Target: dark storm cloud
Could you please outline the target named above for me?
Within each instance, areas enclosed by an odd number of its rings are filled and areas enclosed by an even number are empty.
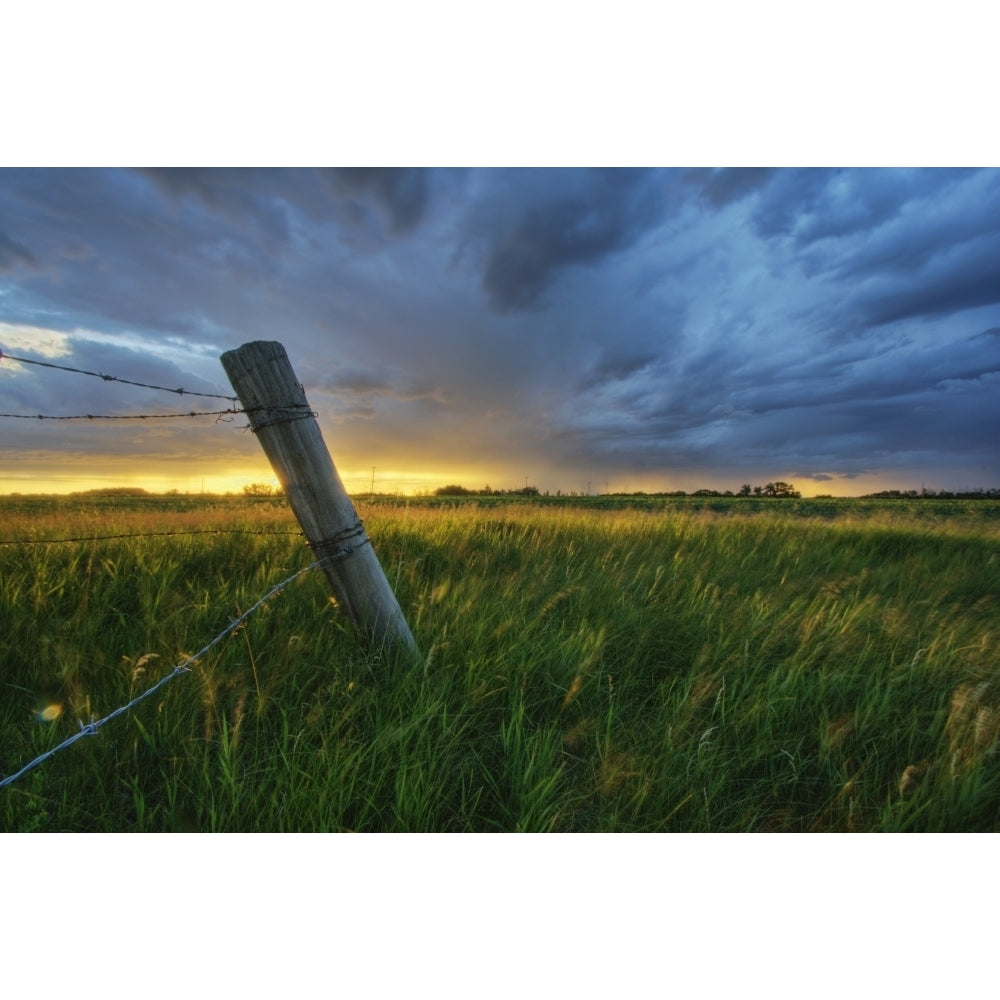
[[[602,468],[618,469],[678,465],[706,467],[797,467],[800,475],[830,472],[861,474],[875,467],[902,468],[908,462],[929,463],[937,452],[949,453],[939,462],[971,461],[996,470],[995,428],[1000,425],[1000,330],[991,328],[974,335],[948,339],[898,337],[879,342],[849,340],[817,352],[793,341],[773,351],[733,350],[731,346],[710,342],[677,365],[666,357],[608,371],[609,379],[586,381],[587,398],[567,399],[556,420],[559,438],[573,454],[591,451]]]
[[[619,382],[645,369],[657,359],[657,354],[651,353],[630,354],[626,348],[625,353],[606,349],[601,357],[582,374],[577,383],[577,388],[582,391],[586,391],[609,382]]]
[[[899,216],[877,232],[867,234],[863,243],[843,241],[841,245],[818,248],[810,252],[813,273],[823,270],[839,279],[856,283],[873,276],[889,279],[912,280],[915,275],[922,276],[930,265],[939,266],[951,255],[969,250],[984,258],[993,255],[998,236],[995,220],[1000,214],[1000,175],[995,175],[992,184],[988,175],[954,204],[942,204],[941,192],[929,192],[925,199],[912,205],[905,216]]]
[[[764,239],[791,235],[801,219],[810,217],[831,180],[837,176],[838,172],[819,169],[778,171],[760,193],[753,211],[752,220],[755,231]]]
[[[387,365],[368,369],[350,366],[338,366],[331,372],[318,372],[315,365],[309,363],[303,370],[307,389],[315,389],[333,396],[351,399],[362,397],[370,400],[379,397],[405,402],[428,400],[440,403],[445,401],[442,392],[427,379],[398,370],[395,366]]]
[[[861,283],[857,296],[861,321],[874,326],[914,317],[943,316],[1000,302],[1000,229],[996,221],[1000,216],[1000,176],[993,172],[979,172],[957,189],[955,174],[942,172],[940,188],[925,191],[906,205],[907,209],[865,240],[864,245],[833,255],[831,273],[839,278]]]
[[[490,176],[488,191],[471,214],[472,239],[484,245],[481,284],[492,307],[502,314],[537,308],[563,269],[571,265],[596,264],[608,256],[634,245],[642,235],[662,222],[666,205],[663,179],[656,172],[633,170],[551,171],[532,172],[530,179],[515,171],[499,171]]]
[[[37,262],[33,254],[26,247],[9,237],[4,231],[0,229],[0,272],[11,271],[20,264],[36,268]]]
[[[284,246],[290,237],[286,207],[281,195],[287,190],[295,190],[294,177],[282,171],[261,169],[178,169],[142,169],[135,172],[147,178],[162,192],[175,202],[188,198],[195,199],[217,219],[223,219],[239,230],[254,232],[267,241]]]
[[[767,184],[776,171],[771,168],[726,168],[712,169],[696,168],[684,171],[681,177],[682,181],[696,190],[705,201],[713,207],[718,208],[741,200]]]
[[[139,171],[174,201],[193,199],[218,218],[283,245],[291,238],[291,209],[298,212],[311,223],[337,221],[344,225],[381,234],[383,218],[390,236],[403,236],[419,226],[429,205],[429,171],[409,168],[331,168],[327,169],[155,169]]]
[[[738,410],[759,414],[814,405],[835,405],[848,409],[857,401],[911,399],[936,390],[947,381],[977,381],[1000,372],[1000,339],[994,329],[967,338],[918,346],[904,342],[888,343],[873,349],[870,344],[851,343],[792,364],[780,357],[763,359],[729,382],[728,398]]]
[[[963,172],[941,171],[936,175],[918,171],[839,170],[822,172],[808,180],[818,182],[808,184],[808,196],[798,202],[798,211],[786,223],[784,231],[793,235],[796,247],[803,248],[818,241],[871,232],[896,217],[912,203],[925,200],[928,195],[939,196],[954,182],[961,179]],[[766,214],[775,207],[771,204],[761,209],[758,219],[765,231],[777,222],[778,216]]]
[[[969,175],[970,171],[948,170],[930,171],[886,170],[730,168],[685,170],[680,177],[682,183],[696,192],[700,200],[712,209],[719,209],[753,197],[750,219],[754,231],[765,240],[788,239],[800,251],[819,241],[871,231],[897,216],[909,202],[939,195]]]
[[[9,318],[31,323],[43,320],[63,329],[96,324],[106,329],[109,323],[198,338],[214,330],[253,327],[267,318],[267,299],[294,249],[285,202],[275,195],[279,184],[293,180],[280,173],[192,171],[184,174],[93,170],[6,171],[0,178],[0,207],[29,229],[39,271],[15,290],[26,306],[15,314],[18,301],[8,302]]]
[[[949,256],[967,250],[980,257],[996,256],[997,218],[1000,214],[1000,176],[994,171],[966,171],[938,170],[886,175],[883,171],[866,170],[847,173],[830,184],[811,212],[800,217],[794,233],[796,248],[805,256],[811,273],[826,272],[844,279],[862,280],[875,276],[921,277],[923,269],[939,264]],[[863,235],[863,239],[841,239]]]
[[[351,208],[355,219],[360,222],[366,214],[365,201],[372,200],[388,220],[390,233],[394,235],[406,234],[420,224],[428,204],[428,171],[411,168],[335,168],[321,172],[321,184],[334,199],[351,198]]]
[[[969,247],[939,268],[931,269],[922,282],[899,280],[888,283],[880,290],[861,297],[860,302],[872,327],[910,318],[944,316],[1000,302],[1000,238],[984,241],[986,246]]]

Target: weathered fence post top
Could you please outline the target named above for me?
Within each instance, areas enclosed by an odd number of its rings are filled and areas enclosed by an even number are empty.
[[[256,341],[222,354],[220,360],[310,546],[321,562],[336,600],[356,627],[374,644],[401,643],[417,653],[415,640],[325,445],[322,433],[281,343]]]

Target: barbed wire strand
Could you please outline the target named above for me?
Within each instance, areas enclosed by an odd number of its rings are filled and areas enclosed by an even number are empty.
[[[0,349],[0,361],[6,358],[11,361],[95,377],[99,378],[106,382],[115,382],[154,390],[170,392],[175,394],[227,400],[235,404],[238,400],[237,396],[196,392],[179,388],[167,387],[144,383],[102,373],[85,370],[32,359],[27,359],[6,354]]]
[[[215,416],[220,423],[227,417],[243,414],[251,416],[257,413],[277,413],[281,415],[275,422],[319,416],[306,403],[294,402],[280,406],[258,407],[247,409],[238,406],[239,396],[206,393],[145,383],[97,372],[5,354],[0,348],[0,362],[5,360],[100,378],[106,382],[113,382],[181,395],[224,400],[232,404],[228,409],[213,411],[192,411],[168,413],[112,414],[86,414],[62,415],[0,413],[0,418],[40,420],[135,420],[185,418]]]
[[[39,420],[136,420],[182,418],[191,418],[209,416],[216,416],[219,423],[223,417],[244,414],[249,411],[237,408],[213,411],[195,411],[164,413],[116,414],[86,414],[62,415],[0,413],[0,418]]]
[[[150,688],[102,719],[93,719],[86,725],[80,722],[80,731],[50,750],[31,761],[17,772],[0,781],[0,789],[8,786],[55,754],[86,736],[96,735],[100,727],[121,715],[150,696],[179,674],[191,672],[189,665],[195,662],[226,637],[232,634],[245,623],[253,613],[297,578],[322,565],[337,562],[347,558],[365,545],[370,544],[370,539],[366,537],[353,545],[343,544],[332,554],[316,560],[277,584],[197,652],[175,666],[172,671]],[[350,528],[349,532],[355,532],[356,528]]]
[[[249,529],[220,529],[209,529],[171,530],[172,531],[125,533],[96,536],[87,536],[51,539],[22,539],[0,540],[0,547],[19,545],[52,545],[56,544],[94,542],[99,541],[197,535],[249,534],[248,535],[281,537],[288,536],[303,537],[303,531],[269,531]]]
[[[321,558],[281,581],[194,654],[179,663],[153,686],[101,719],[93,719],[87,724],[79,723],[80,730],[55,747],[32,760],[18,771],[0,781],[0,788],[5,788],[56,754],[86,736],[96,735],[102,726],[130,710],[181,674],[191,672],[190,666],[245,623],[253,613],[297,578],[321,565],[346,558],[371,540],[366,537],[354,545],[343,544],[332,553]],[[0,414],[3,418],[71,420],[161,419],[175,417],[215,416],[220,419],[225,416],[265,411],[282,413],[281,421],[319,416],[305,404],[297,402],[280,407],[236,408],[238,397],[198,392],[144,383],[96,372],[5,354],[0,348],[0,363],[5,358],[11,361],[100,378],[106,382],[113,382],[177,394],[225,400],[235,405],[227,410],[162,414],[101,415],[91,414],[60,416],[13,414]],[[212,528],[183,532],[143,533],[139,535],[117,535],[55,540],[19,540],[0,544],[41,544],[183,534],[222,533]],[[227,533],[296,534],[302,533],[252,532],[241,529],[227,529]],[[344,537],[357,536],[356,527],[352,527]],[[340,541],[339,535],[323,544]]]
[[[55,747],[32,760],[18,771],[0,781],[0,788],[6,787],[54,755],[86,736],[96,735],[102,726],[123,714],[150,696],[178,675],[191,672],[190,665],[208,652],[221,641],[242,626],[253,613],[297,578],[326,562],[349,556],[355,549],[346,547],[335,556],[317,560],[278,583],[253,605],[244,612],[197,652],[178,664],[154,685],[124,705],[101,719],[91,719],[91,723],[84,725],[81,721],[79,731]]]
[[[250,429],[256,431],[259,427],[301,419],[315,418],[319,414],[302,403],[292,403],[281,406],[258,407],[246,409],[240,408],[212,411],[194,411],[163,413],[103,414],[56,415],[0,413],[0,418],[39,420],[136,420],[201,417],[206,416],[217,416],[216,422],[232,422],[226,418],[241,414],[250,416],[262,412],[280,412],[286,415],[265,424],[254,426],[248,424],[244,429]],[[286,413],[290,410],[294,411],[290,416]]]

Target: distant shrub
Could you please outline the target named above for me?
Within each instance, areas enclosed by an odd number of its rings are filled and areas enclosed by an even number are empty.
[[[271,484],[265,483],[253,483],[243,486],[243,495],[247,497],[267,497],[280,496],[281,491]]]

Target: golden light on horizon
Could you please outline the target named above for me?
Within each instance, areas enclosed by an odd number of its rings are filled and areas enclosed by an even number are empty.
[[[177,461],[140,464],[122,456],[94,456],[92,460],[74,453],[59,462],[51,454],[19,460],[16,465],[0,462],[0,494],[65,494],[115,488],[145,489],[149,493],[241,494],[245,487],[255,484],[279,485],[273,471],[265,460],[221,467],[201,461],[194,463],[181,474],[176,473]],[[447,473],[408,469],[400,465],[376,467],[349,467],[340,473],[345,489],[352,495],[375,493],[409,496],[429,492],[454,482],[477,490],[492,482],[496,488],[515,488],[516,481],[508,482],[512,477],[483,477],[483,473],[464,470]]]
[[[143,466],[119,457],[110,459],[98,455],[92,462],[73,454],[60,464],[22,462],[15,468],[0,463],[0,494],[64,494],[119,487],[144,489],[151,493],[241,493],[244,486],[257,482],[275,483],[273,473],[265,462],[258,465],[221,468],[214,466],[194,465],[182,475],[171,474],[174,464]]]
[[[148,453],[138,456],[79,450],[63,453],[51,448],[28,452],[0,454],[0,494],[65,494],[120,487],[143,489],[152,494],[240,494],[252,484],[279,485],[264,454],[228,454],[215,461],[203,452],[186,453],[176,450],[159,457]],[[761,476],[721,469],[681,470],[646,476],[622,474],[599,475],[573,469],[549,468],[537,477],[530,468],[521,472],[475,464],[448,466],[421,464],[416,456],[389,457],[378,451],[370,463],[360,464],[356,455],[334,460],[347,493],[359,497],[371,494],[410,496],[432,493],[443,486],[457,484],[475,493],[489,486],[492,490],[515,491],[530,485],[550,494],[694,492],[704,487],[737,492],[743,482],[764,483]],[[857,477],[805,478],[790,471],[766,479],[789,482],[806,498],[815,496],[856,497],[890,488],[913,489],[912,482],[889,481],[885,475],[871,474]]]

